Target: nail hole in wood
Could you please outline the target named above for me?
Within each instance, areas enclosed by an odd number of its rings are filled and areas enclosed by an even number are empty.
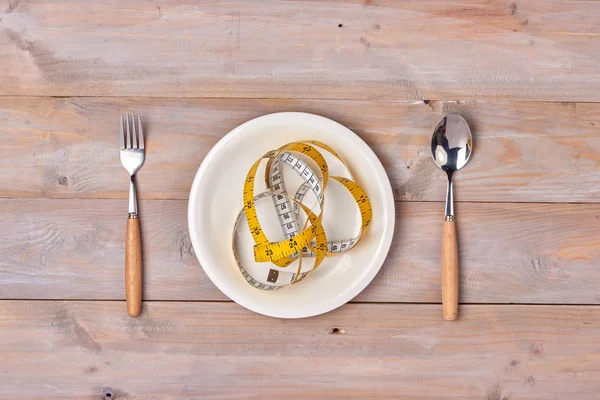
[[[112,388],[106,388],[103,390],[104,398],[105,400],[109,399],[113,399],[114,398],[114,394]]]
[[[340,22],[338,25],[339,28],[342,28],[343,26],[342,22],[341,24]]]
[[[329,329],[329,334],[344,334],[346,333],[346,329],[345,328],[334,327]]]

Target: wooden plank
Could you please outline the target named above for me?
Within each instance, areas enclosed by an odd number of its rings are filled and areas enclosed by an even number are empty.
[[[431,102],[280,100],[62,98],[0,97],[0,174],[3,184],[0,188],[0,197],[99,198],[125,198],[128,194],[126,173],[121,167],[118,154],[118,116],[121,111],[134,110],[143,114],[146,127],[148,156],[139,176],[139,195],[143,198],[167,198],[186,199],[196,170],[209,149],[231,129],[252,118],[268,113],[282,111],[303,111],[324,115],[340,122],[355,131],[372,147],[383,163],[391,180],[396,200],[445,200],[445,176],[431,162],[429,146],[432,130],[444,114],[457,111],[468,119],[474,132],[475,150],[471,161],[456,177],[456,200],[520,202],[600,202],[600,134],[600,104],[469,102]]]
[[[38,298],[125,299],[124,262],[125,229],[127,218],[127,200],[1,200],[0,212],[1,217],[0,253],[4,254],[0,259],[1,298]],[[204,274],[193,252],[188,232],[187,219],[187,203],[183,201],[140,201],[140,206],[144,271],[144,299],[207,299],[222,300],[226,299]]]
[[[517,303],[600,304],[598,261],[600,257],[600,205],[460,203],[456,207],[459,238],[460,282],[460,301],[468,303]],[[124,249],[126,200],[5,200],[0,201],[0,281],[0,297],[19,299],[124,299]],[[397,203],[396,231],[391,250],[386,262],[376,279],[356,300],[364,302],[440,302],[440,264],[443,203],[409,203]],[[187,229],[187,202],[154,200],[140,203],[144,258],[144,300],[226,300],[204,274],[193,253]]]
[[[596,307],[497,306],[465,305],[460,321],[449,323],[441,319],[437,305],[348,305],[327,315],[301,320],[278,320],[257,315],[230,303],[150,303],[140,318],[131,320],[118,302],[21,302],[0,302],[0,377],[0,399],[100,399],[104,387],[112,387],[117,399],[258,399],[262,398],[327,399],[464,399],[468,400],[549,399],[590,400],[600,391],[600,309]],[[344,334],[329,334],[334,327],[343,330]]]
[[[191,5],[180,0],[130,0],[115,2],[88,2],[81,0],[34,1],[0,0],[0,7],[0,94],[5,95],[257,97],[297,98],[484,99],[600,101],[600,76],[597,72],[600,28],[600,4],[595,1],[492,0],[412,1],[314,1],[308,2],[264,1],[259,8],[253,1],[204,2]]]

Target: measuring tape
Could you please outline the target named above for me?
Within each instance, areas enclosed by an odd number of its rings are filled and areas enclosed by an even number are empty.
[[[304,279],[321,264],[325,257],[335,256],[348,251],[357,245],[369,227],[372,217],[372,208],[367,194],[353,179],[349,169],[343,159],[328,145],[317,141],[302,141],[287,144],[276,150],[269,151],[254,163],[248,172],[243,187],[243,208],[238,215],[234,226],[233,251],[236,262],[243,276],[250,285],[263,290],[276,290]],[[341,184],[352,196],[358,207],[361,219],[361,225],[358,233],[352,238],[339,241],[328,241],[322,222],[322,216],[325,198],[324,194],[330,179]],[[245,219],[254,241],[254,261],[272,264],[259,274],[250,272],[243,266],[237,250],[235,236],[241,223]],[[278,242],[270,242],[260,224],[256,210],[255,203],[271,197],[282,231],[286,239]],[[283,167],[290,168],[304,180],[293,197],[288,195],[283,177]],[[344,165],[351,179],[338,176],[330,176],[328,165],[320,150],[330,153]],[[258,169],[263,160],[267,160],[265,175],[266,191],[255,196],[255,182]],[[302,202],[309,191],[313,193],[317,201],[313,208],[309,208]],[[312,266],[303,265],[303,258],[315,258]],[[297,261],[295,272],[285,269]],[[300,223],[301,211],[306,217],[305,223]],[[319,211],[316,215],[312,209],[318,205]],[[315,163],[317,172],[307,162]]]

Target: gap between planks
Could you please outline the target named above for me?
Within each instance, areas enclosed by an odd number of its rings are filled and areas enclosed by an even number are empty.
[[[567,303],[493,303],[459,302],[460,306],[513,306],[544,307],[600,307],[600,304],[588,303],[575,303],[571,304]],[[13,302],[100,302],[121,303],[125,304],[125,300],[115,299],[45,299],[41,298],[37,299],[33,298],[22,299],[14,298],[0,298],[0,301]],[[358,305],[399,305],[416,306],[421,305],[425,306],[440,305],[441,307],[442,302],[419,302],[375,301],[371,302],[367,301],[354,301],[350,301],[339,307],[343,307],[347,304]],[[231,300],[167,300],[142,300],[142,308],[144,304],[173,303],[190,303],[215,304],[236,304]]]
[[[472,204],[517,205],[520,204],[525,205],[532,204],[553,206],[554,205],[596,205],[596,202],[566,202],[534,201],[491,201],[487,200],[477,201],[478,200],[470,201],[455,201],[452,203],[465,205]],[[18,197],[12,196],[5,197],[0,194],[0,200],[6,201],[15,200],[83,200],[124,200],[128,197],[61,197],[23,196]],[[444,205],[445,201],[429,200],[394,200],[394,204],[417,203],[439,204]],[[147,201],[186,201],[189,199],[173,198],[168,198],[146,197],[138,193],[137,198]]]
[[[424,98],[378,98],[370,99],[362,97],[287,97],[283,96],[271,97],[258,97],[248,96],[228,97],[204,95],[205,96],[155,96],[107,95],[96,96],[90,95],[44,95],[22,94],[0,94],[0,99],[6,98],[33,99],[62,99],[64,100],[72,98],[77,99],[95,99],[99,100],[103,99],[158,100],[172,101],[185,99],[186,100],[221,100],[225,101],[238,100],[266,100],[270,101],[277,100],[302,101],[323,101],[374,102],[405,103],[424,102],[426,105],[429,102],[442,102],[457,103],[476,102],[525,103],[531,103],[574,104],[600,104],[600,100],[596,101],[592,100],[575,100],[571,101],[547,99],[506,99],[494,97],[483,97],[475,99],[447,98],[432,99]]]

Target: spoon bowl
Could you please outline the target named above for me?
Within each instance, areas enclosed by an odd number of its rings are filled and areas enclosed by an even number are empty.
[[[471,156],[472,148],[472,134],[467,122],[462,116],[455,114],[449,114],[440,121],[433,134],[431,144],[432,158],[439,168],[450,174],[452,174],[465,166]]]

